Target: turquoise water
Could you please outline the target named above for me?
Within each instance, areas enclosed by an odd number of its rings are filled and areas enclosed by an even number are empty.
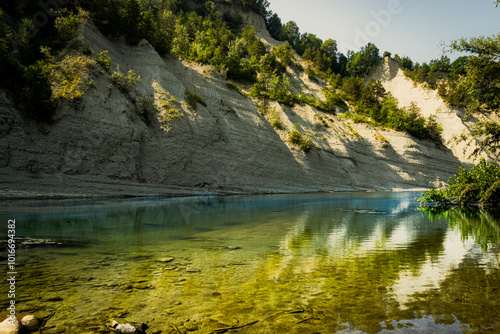
[[[500,226],[497,214],[456,210],[445,212],[424,212],[418,209],[416,200],[421,194],[413,192],[382,192],[378,193],[340,193],[304,195],[245,196],[166,199],[18,202],[3,202],[0,211],[4,227],[1,231],[5,241],[8,219],[16,219],[17,236],[32,238],[18,240],[16,301],[18,316],[33,314],[50,317],[42,333],[105,333],[109,319],[136,325],[148,324],[147,333],[221,333],[469,333],[500,332]],[[7,287],[5,283],[0,291],[4,317],[8,304]],[[37,241],[57,243],[46,245],[33,245]]]

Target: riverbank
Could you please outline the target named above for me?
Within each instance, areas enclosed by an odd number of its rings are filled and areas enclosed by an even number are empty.
[[[0,168],[0,177],[3,181],[0,185],[0,200],[41,200],[74,199],[109,198],[161,197],[221,196],[264,194],[285,194],[372,191],[427,191],[427,188],[404,184],[394,187],[348,187],[342,186],[330,188],[325,187],[320,189],[300,187],[250,188],[235,188],[213,189],[202,186],[195,186],[191,187],[170,185],[160,185],[112,179],[106,177],[56,174],[34,174],[8,171]]]

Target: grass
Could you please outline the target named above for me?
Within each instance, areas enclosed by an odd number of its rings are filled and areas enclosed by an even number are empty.
[[[155,94],[158,101],[159,107],[157,111],[158,120],[162,126],[167,127],[175,119],[184,116],[179,107],[179,103],[170,93],[163,90],[158,82],[154,81],[152,85],[155,91]]]
[[[378,133],[375,133],[374,136],[375,140],[376,140],[381,143],[383,147],[387,147],[388,146],[388,142],[387,138],[382,135]]]
[[[276,109],[274,108],[272,108],[268,113],[270,122],[274,129],[279,130],[277,129],[281,130],[284,129],[284,126],[282,122]]]
[[[186,89],[185,93],[186,97],[186,101],[188,105],[191,110],[195,110],[197,109],[197,105],[200,104],[206,107],[207,107],[206,101],[205,100],[202,96],[187,89]]]
[[[313,146],[313,144],[311,138],[307,135],[303,135],[298,129],[299,123],[295,123],[293,128],[291,132],[290,130],[289,137],[289,141],[294,144],[296,145],[306,153],[310,151]]]

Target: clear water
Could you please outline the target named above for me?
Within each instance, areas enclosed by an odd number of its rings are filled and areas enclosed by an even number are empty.
[[[185,333],[188,329],[195,333],[410,333],[500,333],[500,226],[497,214],[456,210],[445,212],[423,212],[417,208],[418,192],[384,192],[209,198],[26,202],[3,202],[0,209],[2,240],[6,239],[7,219],[16,219],[17,236],[63,241],[65,245],[23,245],[17,251],[17,272],[16,301],[18,316],[29,314],[52,315],[42,333],[109,333],[106,323],[115,318],[119,323],[148,324],[147,333]],[[7,284],[2,284],[0,299],[3,306],[0,315],[5,317],[7,304]]]

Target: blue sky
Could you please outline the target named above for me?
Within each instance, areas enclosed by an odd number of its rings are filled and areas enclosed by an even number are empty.
[[[270,10],[279,15],[283,24],[289,21],[295,21],[300,29],[301,33],[313,33],[323,40],[331,38],[337,41],[340,51],[345,52],[349,49],[356,51],[368,42],[375,43],[382,53],[388,51],[401,56],[408,56],[415,62],[427,62],[442,55],[443,44],[462,37],[488,36],[496,34],[500,31],[500,7],[495,9],[494,0],[433,0],[270,0]],[[449,57],[453,59],[459,55],[455,54]]]

